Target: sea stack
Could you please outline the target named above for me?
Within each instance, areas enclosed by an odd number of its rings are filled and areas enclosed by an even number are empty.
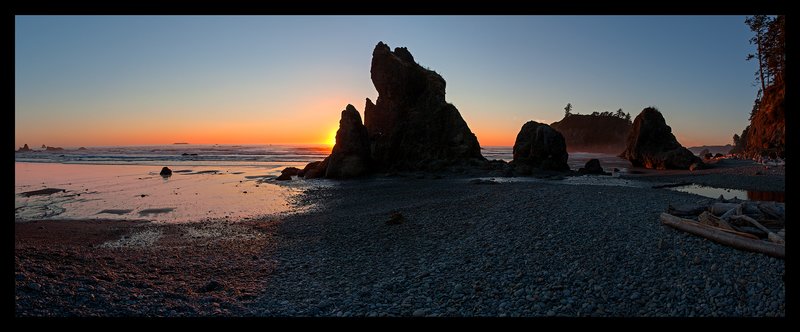
[[[16,152],[30,152],[31,150],[27,144],[24,144],[24,146],[18,149]]]
[[[387,45],[380,41],[374,48],[370,73],[372,81],[379,95],[375,103],[368,99],[366,101],[364,122],[369,136],[371,156],[375,168],[382,170],[438,170],[446,166],[456,164],[467,164],[487,161],[481,154],[478,141],[455,106],[445,101],[445,81],[437,72],[421,67],[405,47],[397,47],[393,53]]]
[[[655,107],[647,107],[634,120],[632,129],[627,139],[627,149],[619,156],[630,161],[633,166],[655,169],[689,169],[692,164],[702,165],[702,160],[680,144],[671,131],[671,127],[667,125],[662,114]]]
[[[534,121],[529,121],[523,125],[516,138],[513,150],[513,157],[512,164],[517,172],[523,175],[528,175],[534,169],[554,171],[568,171],[569,167],[567,163],[568,155],[564,138],[559,132],[548,125]]]
[[[342,112],[338,130],[336,136],[336,142],[329,157],[325,174],[325,178],[333,178],[342,179],[356,177],[363,175],[369,172],[371,163],[370,152],[370,144],[367,129],[362,123],[361,117],[359,113],[353,105],[348,104]]]

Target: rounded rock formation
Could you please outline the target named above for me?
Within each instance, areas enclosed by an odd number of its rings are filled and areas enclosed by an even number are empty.
[[[578,172],[581,174],[593,174],[606,175],[610,175],[609,173],[605,172],[601,166],[600,161],[597,159],[590,159],[590,160],[586,162],[585,166],[579,169]]]
[[[680,144],[672,133],[662,114],[655,107],[647,107],[634,120],[632,129],[627,141],[627,149],[619,156],[630,161],[633,166],[655,169],[689,169],[693,163],[702,163],[702,160]]]
[[[533,121],[529,121],[523,125],[516,138],[513,150],[513,159],[512,164],[517,168],[537,168],[542,170],[563,171],[568,171],[569,167],[567,163],[568,155],[564,138],[560,133],[548,125]]]

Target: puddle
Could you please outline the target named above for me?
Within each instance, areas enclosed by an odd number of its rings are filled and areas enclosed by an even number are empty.
[[[122,215],[127,214],[133,211],[132,209],[106,209],[99,212],[98,213],[98,214],[102,214],[106,213],[109,214]]]
[[[704,186],[695,184],[667,188],[666,189],[678,191],[695,194],[706,197],[713,198],[719,198],[720,195],[727,199],[737,198],[743,200],[768,201],[785,202],[785,192],[755,191]]]
[[[607,186],[632,187],[637,188],[649,188],[651,183],[635,180],[625,179],[617,177],[602,175],[584,175],[580,176],[569,176],[561,178],[540,178],[520,176],[521,177],[482,177],[467,179],[467,181],[477,181],[473,183],[485,183],[490,181],[497,183],[535,182],[540,183],[554,183],[570,185],[584,185]]]
[[[151,209],[146,209],[139,211],[139,215],[143,216],[145,215],[152,214],[156,214],[167,213],[171,212],[176,208],[149,208]]]

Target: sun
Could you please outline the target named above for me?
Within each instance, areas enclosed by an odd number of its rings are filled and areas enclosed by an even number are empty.
[[[336,144],[336,135],[338,128],[334,128],[330,133],[326,142],[326,144],[332,147]]]

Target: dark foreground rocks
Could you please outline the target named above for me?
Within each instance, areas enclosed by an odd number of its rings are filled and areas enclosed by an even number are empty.
[[[272,260],[272,223],[267,221],[256,223],[245,221],[233,223],[193,223],[178,225],[157,225],[144,222],[126,221],[107,221],[55,220],[15,224],[15,316],[83,316],[125,317],[136,316],[234,316],[253,315],[253,302],[269,282],[268,276],[274,269],[276,262]]]
[[[298,175],[302,170],[299,169],[295,167],[287,167],[281,171],[281,174],[275,179],[279,181],[284,181],[291,180],[291,177],[294,176]]]

